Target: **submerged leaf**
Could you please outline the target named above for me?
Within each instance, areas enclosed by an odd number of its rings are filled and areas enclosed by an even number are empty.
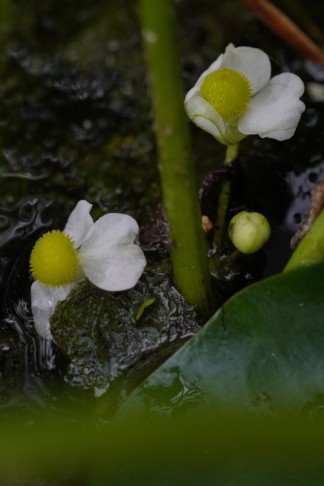
[[[185,303],[182,297],[171,284],[167,275],[160,269],[144,273],[139,283],[131,290],[120,292],[105,292],[85,282],[74,290],[64,302],[59,303],[51,322],[51,327],[53,338],[70,362],[67,369],[66,380],[76,387],[93,390],[96,396],[101,396],[115,380],[117,388],[132,389],[168,357],[189,337],[196,333],[200,328],[195,311]],[[137,315],[142,306],[144,312],[139,321]],[[152,304],[152,295],[156,295],[154,307]]]

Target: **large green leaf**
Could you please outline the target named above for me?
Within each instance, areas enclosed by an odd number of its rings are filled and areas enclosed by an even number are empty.
[[[323,289],[324,265],[316,265],[272,278],[250,287],[230,299],[204,329],[138,387],[112,423],[98,427],[96,419],[87,413],[70,420],[47,417],[42,421],[38,416],[37,424],[22,427],[16,420],[2,424],[0,470],[3,476],[14,471],[36,470],[41,475],[65,474],[70,467],[76,479],[64,484],[86,484],[90,486],[115,485],[194,486],[198,484],[230,486],[237,485],[252,486],[323,485],[323,453],[324,421],[303,421],[298,413],[288,419],[286,414],[274,420],[250,414],[238,413],[237,409],[274,414],[284,410],[305,411],[307,416],[318,416],[324,404],[324,308]],[[150,420],[134,420],[134,415],[126,413],[133,410],[149,412]],[[159,415],[179,416],[183,410],[194,412],[178,420],[171,420]],[[224,409],[231,410],[234,405],[235,416],[224,414]]]
[[[274,415],[286,411],[303,412],[314,415],[324,408],[324,265],[320,264],[278,275],[251,286],[237,294],[226,303],[198,334],[145,381],[133,394],[126,407],[143,411],[165,413],[172,415],[185,410],[211,406],[213,410],[239,409]]]
[[[136,455],[137,448],[133,449],[134,460],[130,457],[117,461],[108,456],[98,463],[90,485],[100,486],[113,478],[114,484],[150,485],[185,485],[208,484],[256,486],[262,484],[283,486],[294,484],[318,486],[323,484],[323,468],[322,453],[323,421],[308,419],[319,416],[324,407],[324,264],[282,274],[249,287],[229,300],[204,328],[135,390],[117,416],[117,425],[122,428],[129,424],[129,437],[134,437],[133,424],[141,424],[140,436],[147,446],[140,461]],[[155,440],[149,440],[144,433],[151,431]]]

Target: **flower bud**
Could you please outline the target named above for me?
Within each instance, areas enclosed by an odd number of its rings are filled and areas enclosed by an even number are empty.
[[[234,216],[231,220],[229,226],[229,236],[233,244],[241,253],[250,254],[258,251],[269,239],[271,231],[268,221],[262,214],[255,212],[250,212],[242,211]]]

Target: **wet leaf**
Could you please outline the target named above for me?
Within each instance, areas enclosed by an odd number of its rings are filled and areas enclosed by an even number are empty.
[[[324,290],[323,286],[324,265],[320,264],[278,275],[246,288],[228,301],[200,332],[143,383],[134,393],[126,407],[146,412],[155,412],[174,416],[189,409],[201,411],[201,407],[211,407],[215,410],[238,410],[277,416],[285,411],[317,415],[324,407]]]
[[[144,273],[139,283],[132,290],[121,292],[105,292],[84,281],[67,299],[59,304],[51,322],[51,330],[55,341],[69,361],[65,379],[75,387],[93,390],[96,396],[101,396],[110,387],[109,399],[111,396],[111,384],[116,381],[114,390],[120,386],[122,390],[130,390],[147,376],[200,328],[195,311],[185,303],[182,297],[172,285],[167,274],[159,268]],[[137,321],[136,313],[142,305],[142,317]],[[152,294],[155,300],[153,306]]]

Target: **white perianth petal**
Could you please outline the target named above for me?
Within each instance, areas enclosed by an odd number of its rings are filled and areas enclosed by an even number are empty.
[[[213,137],[221,143],[226,144],[224,138],[218,128],[213,122],[211,119],[199,115],[192,119],[192,120],[197,126],[213,136]]]
[[[140,247],[135,244],[129,244],[127,245],[110,247],[105,257],[99,260],[94,256],[87,256],[83,265],[83,269],[86,276],[95,286],[107,291],[121,291],[129,289],[135,286],[141,276],[146,265],[146,260]]]
[[[197,95],[189,99],[185,105],[185,109],[189,117],[196,125],[210,134],[221,143],[226,145],[231,144],[236,144],[246,136],[240,133],[237,129],[235,124],[225,123],[221,116],[219,114],[205,99],[198,95]]]
[[[92,227],[82,245],[79,252],[79,259],[85,275],[92,283],[103,290],[114,291],[119,291],[131,288],[136,284],[142,273],[146,264],[146,259],[140,247],[134,243],[139,231],[138,224],[131,216],[115,213],[110,213],[100,218]]]
[[[274,84],[282,86],[289,89],[290,90],[299,98],[303,95],[305,88],[304,84],[300,77],[292,73],[282,73],[280,74],[275,76],[270,80],[270,84]]]
[[[196,94],[200,95],[200,88],[203,81],[208,74],[219,69],[221,66],[222,61],[223,57],[223,54],[221,54],[205,71],[201,74],[196,83],[188,92],[185,98],[185,103]]]
[[[42,338],[48,339],[52,339],[49,320],[54,313],[57,302],[64,300],[70,292],[72,285],[69,285],[57,287],[50,287],[43,285],[36,280],[31,287],[31,307],[34,320],[34,324],[37,332]]]
[[[228,68],[240,72],[245,75],[251,84],[252,94],[259,92],[269,81],[271,76],[271,64],[268,56],[262,50],[255,48],[243,46],[235,48],[231,43],[227,47],[222,60],[221,65],[222,68]]]
[[[219,140],[222,139],[222,134],[225,130],[225,125],[223,120],[219,113],[214,109],[210,103],[200,96],[197,95],[187,100],[189,101],[185,102],[185,109],[188,116],[195,124],[209,133]]]
[[[240,132],[247,134],[258,134],[261,138],[266,137],[275,139],[280,141],[288,139],[293,136],[302,113],[305,109],[304,103],[299,100],[299,96],[303,93],[303,84],[299,77],[290,73],[284,73],[271,79],[266,87],[252,99],[244,115],[239,119],[238,126]]]
[[[84,200],[80,200],[74,209],[71,213],[64,229],[64,233],[70,235],[74,243],[74,248],[79,248],[87,234],[93,225],[93,220],[89,213],[91,212],[92,206],[91,204]]]
[[[116,245],[133,243],[139,232],[139,228],[135,219],[128,215],[119,213],[110,213],[103,216],[96,221],[91,228],[83,242],[80,252],[81,254],[89,253],[101,255],[105,253],[108,247],[111,247]]]

